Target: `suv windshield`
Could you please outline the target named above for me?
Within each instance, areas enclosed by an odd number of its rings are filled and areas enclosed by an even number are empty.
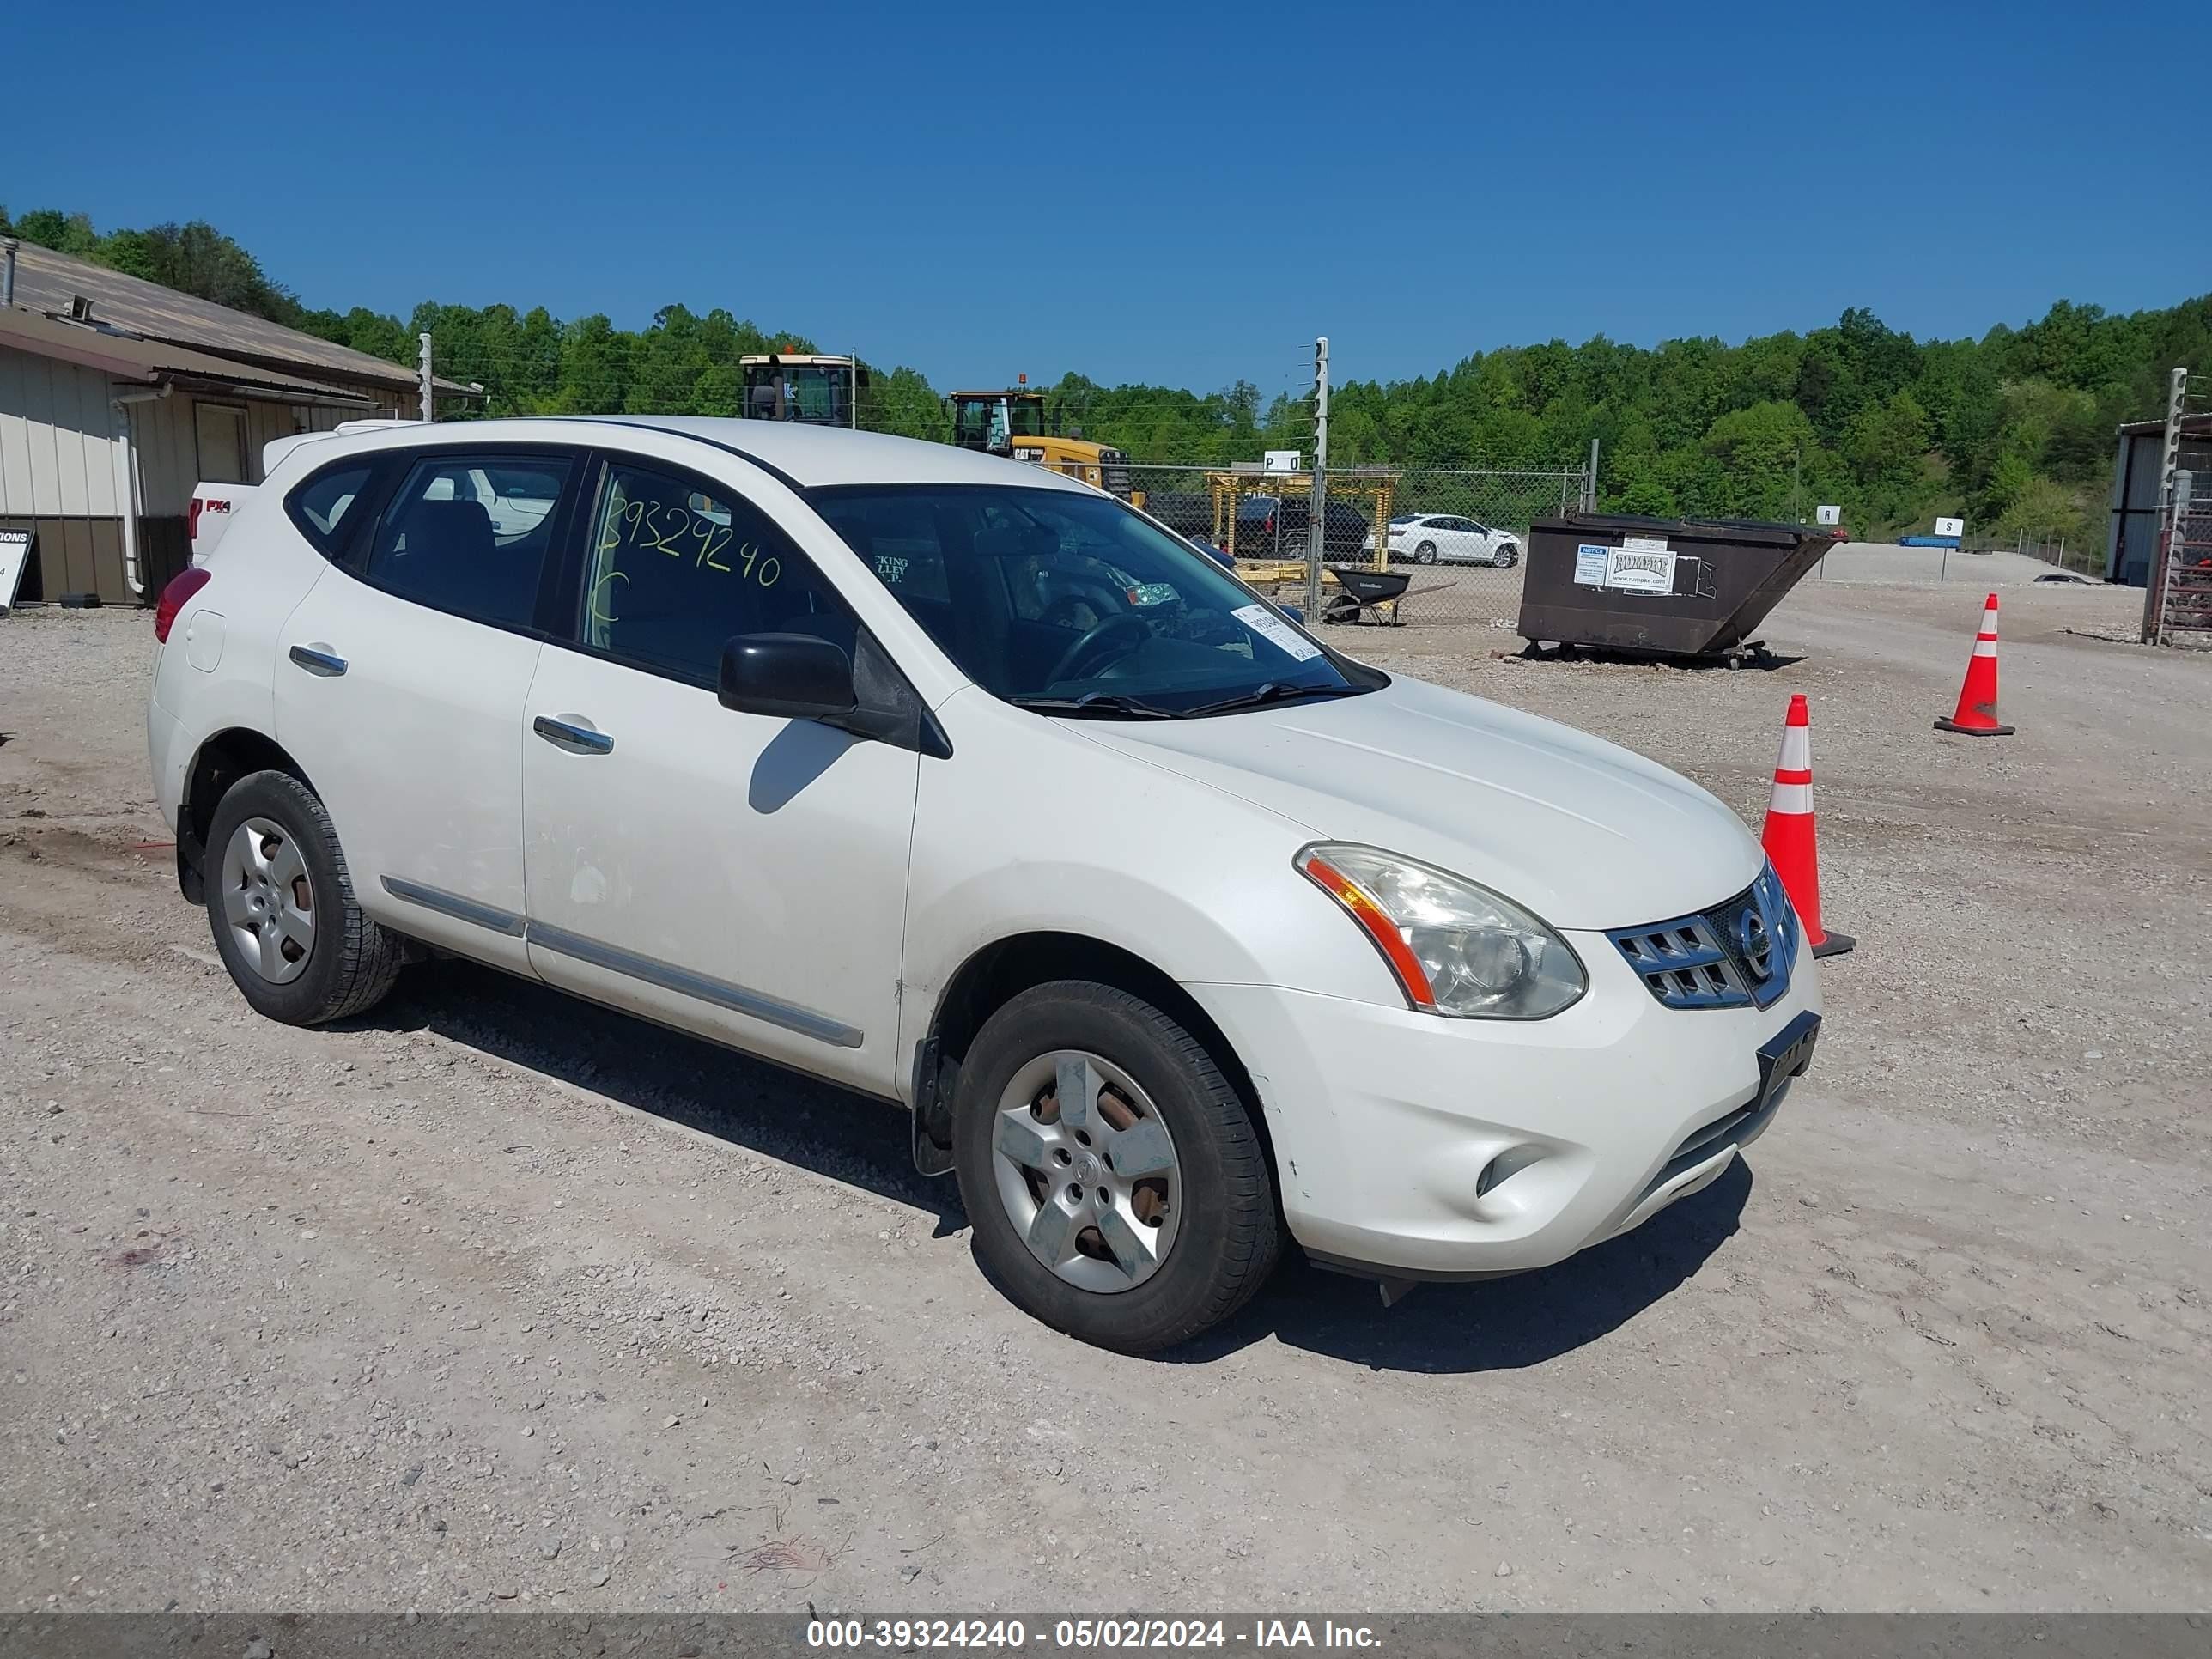
[[[1081,492],[1018,487],[915,484],[825,488],[809,492],[812,504],[966,675],[1003,699],[1054,713],[1141,718],[1217,712],[1289,698],[1346,695],[1388,684],[1386,676],[1334,657],[1211,561],[1116,501]]]

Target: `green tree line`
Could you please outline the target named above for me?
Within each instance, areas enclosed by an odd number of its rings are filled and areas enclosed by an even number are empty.
[[[2064,301],[2023,327],[1997,324],[1978,339],[1917,341],[1855,307],[1830,326],[1726,343],[1714,337],[1670,340],[1649,349],[1595,337],[1471,354],[1432,378],[1339,385],[1332,397],[1331,459],[1335,465],[1506,469],[1574,467],[1599,441],[1601,506],[1653,514],[1800,519],[1818,501],[1840,504],[1854,532],[1876,536],[1922,527],[1936,514],[1963,514],[1981,536],[2049,531],[2086,538],[2102,520],[2118,422],[2160,412],[2167,371],[2177,363],[2212,366],[2212,294],[2168,308],[2118,314]],[[432,333],[441,375],[484,386],[483,413],[739,413],[739,356],[776,349],[816,349],[804,334],[766,330],[726,310],[665,306],[643,330],[622,330],[600,313],[562,321],[541,307],[418,305],[406,320],[368,309],[309,309],[234,240],[203,222],[100,234],[84,215],[42,209],[0,223],[16,236],[399,362],[413,362],[419,333]],[[1097,381],[1073,372],[1043,389],[1057,428],[1117,446],[1139,462],[1213,465],[1312,443],[1309,403],[1240,382],[1212,392]],[[914,368],[872,368],[860,416],[869,428],[943,441],[950,429],[940,393]]]

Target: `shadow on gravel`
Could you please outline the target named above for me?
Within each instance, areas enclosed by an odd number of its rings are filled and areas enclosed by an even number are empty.
[[[1792,655],[1771,652],[1759,641],[1747,649],[1745,654],[1694,657],[1658,656],[1569,644],[1544,647],[1530,643],[1517,652],[1496,651],[1491,654],[1502,660],[1534,664],[1577,663],[1650,669],[1659,668],[1689,672],[1753,670],[1765,672],[1794,665],[1806,659],[1802,653]]]
[[[389,1001],[353,1024],[362,1030],[428,1030],[529,1070],[610,1097],[631,1107],[796,1166],[814,1170],[933,1216],[939,1237],[967,1224],[951,1179],[927,1182],[911,1166],[908,1118],[903,1109],[724,1049],[706,1042],[474,964],[442,961],[410,968]]]
[[[410,968],[392,998],[355,1026],[396,1031],[422,1030],[802,1169],[828,1175],[933,1217],[939,1237],[967,1225],[952,1180],[926,1181],[911,1168],[908,1118],[902,1109],[476,965],[448,961]],[[1165,1363],[1206,1363],[1272,1337],[1287,1346],[1374,1369],[1442,1374],[1516,1370],[1540,1364],[1604,1337],[1689,1280],[1736,1228],[1753,1179],[1741,1158],[1717,1182],[1626,1236],[1538,1273],[1475,1284],[1426,1285],[1394,1308],[1383,1309],[1372,1283],[1312,1268],[1292,1246],[1270,1285],[1229,1324],[1168,1355]]]
[[[1510,1370],[1541,1364],[1607,1335],[1692,1279],[1736,1228],[1753,1179],[1741,1156],[1713,1185],[1670,1207],[1635,1231],[1547,1269],[1505,1279],[1459,1285],[1426,1285],[1393,1308],[1383,1309],[1373,1284],[1313,1268],[1292,1253],[1261,1296],[1228,1324],[1167,1357],[1175,1361],[1203,1363],[1272,1336],[1286,1346],[1375,1369],[1436,1374]]]

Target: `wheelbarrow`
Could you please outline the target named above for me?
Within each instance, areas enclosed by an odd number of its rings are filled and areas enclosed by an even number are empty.
[[[1370,620],[1388,625],[1398,625],[1397,604],[1405,595],[1411,578],[1407,573],[1333,566],[1327,574],[1334,580],[1334,590],[1326,596],[1322,620],[1328,623],[1357,623]]]

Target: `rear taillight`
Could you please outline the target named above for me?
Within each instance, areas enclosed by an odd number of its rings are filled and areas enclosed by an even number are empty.
[[[181,571],[165,586],[158,599],[155,617],[155,628],[157,641],[166,643],[179,611],[210,579],[210,572],[204,568],[192,567]]]
[[[189,501],[187,520],[188,539],[195,543],[204,504],[200,498],[195,496]]]

